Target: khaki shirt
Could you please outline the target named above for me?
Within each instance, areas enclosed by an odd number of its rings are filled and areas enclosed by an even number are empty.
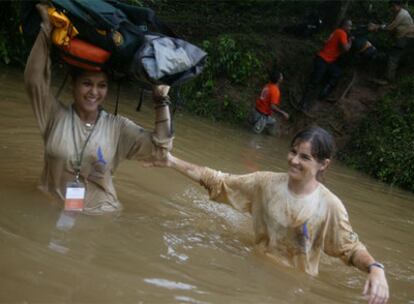
[[[413,20],[408,11],[402,8],[391,23],[387,25],[386,29],[394,33],[395,38],[398,39],[405,37],[410,38],[414,38],[414,24]]]
[[[206,168],[202,171],[201,184],[207,189],[212,200],[229,204],[239,211],[251,213],[255,235],[255,242],[260,250],[273,260],[299,269],[313,275],[318,273],[319,262],[322,251],[331,256],[341,258],[346,264],[351,264],[353,253],[366,247],[358,240],[357,234],[353,232],[346,210],[340,200],[321,183],[313,193],[300,199],[288,190],[288,175],[284,173],[260,172],[243,175],[232,175]]]
[[[44,166],[39,188],[63,201],[65,196],[66,184],[74,180],[74,162],[77,158],[75,151],[75,141],[79,154],[92,128],[83,123],[71,106],[67,106],[58,101],[52,94],[50,89],[51,73],[49,51],[50,41],[46,32],[41,30],[33,47],[27,62],[25,73],[25,82],[35,116],[41,132],[45,147]],[[171,145],[171,139],[158,139],[151,133],[124,117],[112,115],[103,110],[84,151],[81,169],[81,181],[86,184],[85,213],[98,213],[114,211],[121,209],[121,205],[117,197],[112,177],[120,162],[124,159],[142,160],[163,157]]]

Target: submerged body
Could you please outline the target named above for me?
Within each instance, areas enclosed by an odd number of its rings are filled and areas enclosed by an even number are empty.
[[[50,90],[51,75],[50,42],[50,36],[51,28],[46,19],[43,23],[41,29],[28,59],[25,72],[25,82],[31,103],[44,143],[45,150],[43,171],[40,183],[41,189],[62,201],[64,200],[67,184],[79,179],[85,185],[86,191],[84,202],[84,211],[88,213],[98,213],[115,211],[122,209],[113,184],[112,177],[120,162],[125,159],[146,160],[165,157],[167,152],[171,148],[172,138],[166,135],[169,131],[169,118],[168,105],[162,104],[156,111],[156,117],[167,118],[156,128],[166,128],[162,132],[158,129],[154,132],[146,131],[125,117],[112,115],[103,110],[101,105],[107,94],[108,79],[105,73],[94,73],[83,71],[74,78],[74,103],[69,106],[63,104],[54,97]]]
[[[346,264],[352,264],[351,258],[355,252],[365,248],[359,240],[357,234],[353,232],[347,213],[342,203],[331,191],[321,184],[311,193],[302,197],[296,195],[289,190],[288,183],[288,175],[284,173],[260,172],[244,175],[232,175],[205,168],[201,174],[200,182],[208,191],[212,200],[229,204],[239,211],[247,211],[252,215],[255,238],[255,242],[266,255],[282,264],[294,267],[313,275],[317,275],[320,258],[322,252],[332,256],[341,258]]]
[[[292,140],[287,158],[288,164],[288,173],[257,172],[243,175],[231,175],[193,164],[168,154],[167,159],[161,162],[154,162],[154,165],[170,167],[205,186],[213,200],[228,203],[239,211],[249,211],[252,215],[255,240],[259,247],[268,257],[280,263],[289,265],[313,275],[317,274],[322,251],[329,255],[340,258],[346,263],[368,273],[363,293],[368,296],[369,303],[387,303],[389,291],[383,265],[373,258],[362,243],[360,243],[349,222],[348,215],[341,201],[320,182],[329,165],[335,149],[334,138],[325,130],[318,127],[309,127],[297,133]]]

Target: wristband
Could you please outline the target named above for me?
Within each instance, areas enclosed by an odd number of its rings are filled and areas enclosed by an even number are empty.
[[[375,262],[371,263],[369,266],[368,264],[368,269],[370,273],[372,267],[377,267],[383,270],[385,269],[384,265],[381,263],[378,262]]]
[[[153,96],[153,99],[155,103],[160,104],[169,104],[170,102],[170,97],[168,95],[162,96],[155,95],[157,96]]]

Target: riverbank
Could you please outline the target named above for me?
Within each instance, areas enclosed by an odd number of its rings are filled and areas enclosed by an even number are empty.
[[[282,108],[290,114],[290,121],[279,120],[279,135],[288,135],[309,124],[317,124],[328,129],[335,135],[339,149],[338,156],[349,165],[370,174],[383,181],[414,191],[414,169],[408,171],[403,168],[414,168],[411,144],[414,118],[408,114],[398,115],[411,108],[413,97],[408,93],[414,80],[410,76],[414,68],[413,59],[398,72],[402,79],[393,86],[379,86],[370,80],[383,72],[384,67],[373,64],[357,64],[351,59],[346,67],[340,83],[333,94],[334,102],[316,101],[308,114],[301,113],[298,104],[312,68],[313,57],[333,28],[327,26],[306,37],[299,37],[297,32],[293,35],[286,27],[299,25],[309,20],[309,15],[330,12],[324,5],[332,2],[326,1],[314,1],[310,7],[306,1],[203,1],[195,3],[177,1],[145,1],[139,2],[154,9],[164,22],[170,25],[178,35],[204,48],[209,54],[209,61],[202,75],[181,87],[177,96],[177,90],[173,90],[172,95],[181,110],[216,121],[220,121],[248,129],[247,119],[255,101],[267,79],[267,69],[275,63],[284,74],[285,80],[281,87],[282,95]],[[3,64],[23,66],[28,47],[23,44],[21,36],[16,35],[18,24],[18,3],[3,1],[0,5],[0,59]],[[387,7],[386,2],[374,2],[369,13],[364,1],[350,3],[347,11],[356,24],[364,24],[371,18],[386,19]],[[369,38],[380,49],[387,50],[390,45],[386,35],[376,35]],[[377,117],[383,117],[379,122]]]
[[[210,64],[202,76],[183,88],[183,107],[186,111],[215,120],[223,121],[247,128],[247,118],[266,80],[266,70],[275,63],[284,74],[285,80],[281,87],[282,95],[282,108],[290,113],[290,121],[285,121],[279,117],[279,135],[291,134],[308,124],[317,124],[329,130],[335,135],[338,147],[338,157],[351,167],[361,170],[384,182],[414,191],[414,159],[412,130],[414,126],[414,118],[410,115],[414,101],[411,92],[414,81],[410,76],[414,70],[414,60],[407,61],[399,71],[400,80],[392,85],[380,86],[373,81],[384,72],[385,63],[356,61],[351,55],[346,56],[343,76],[328,102],[315,100],[309,113],[302,113],[298,104],[311,72],[314,55],[332,31],[327,26],[309,37],[299,37],[286,32],[286,26],[299,25],[306,19],[307,10],[304,3],[299,3],[295,6],[281,2],[266,3],[255,1],[243,3],[202,3],[196,6],[189,5],[184,1],[166,1],[158,6],[160,15],[173,25],[177,32],[188,40],[197,42],[208,49]],[[347,14],[352,17],[355,24],[365,24],[374,16],[387,20],[387,2],[376,2],[371,11],[361,3],[351,3]],[[381,51],[389,50],[391,43],[387,35],[371,35],[367,37]]]

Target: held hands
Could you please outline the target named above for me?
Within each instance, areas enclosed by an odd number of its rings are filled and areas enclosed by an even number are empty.
[[[143,163],[143,167],[147,168],[154,167],[159,167],[163,168],[167,167],[171,167],[174,157],[168,152],[165,158],[161,159],[155,159],[147,161],[146,161]]]
[[[389,289],[385,274],[383,269],[376,267],[371,267],[370,273],[368,275],[363,291],[363,295],[368,297],[368,304],[380,304],[387,303],[389,296]]]
[[[373,23],[369,23],[367,28],[369,32],[370,31],[374,31],[375,32],[379,30],[380,26],[380,25]]]

